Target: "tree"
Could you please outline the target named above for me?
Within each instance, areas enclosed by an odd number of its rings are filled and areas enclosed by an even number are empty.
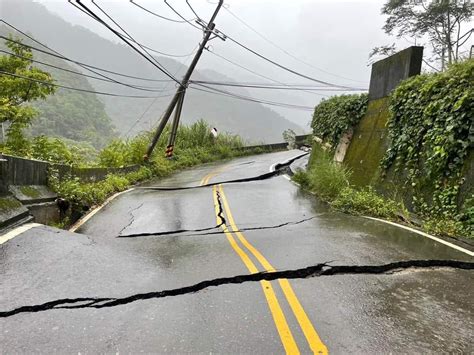
[[[467,43],[474,30],[473,28],[466,30],[463,26],[471,20],[473,15],[473,7],[470,0],[435,0],[431,1],[419,0],[388,0],[382,9],[382,14],[388,16],[383,29],[388,35],[395,35],[398,39],[407,36],[414,38],[429,39],[434,56],[434,60],[440,60],[442,70],[446,69],[446,64],[456,63],[464,57],[461,47]],[[381,53],[376,47],[375,53]],[[387,48],[387,46],[382,46],[378,48]]]
[[[55,92],[55,87],[47,84],[53,84],[53,79],[50,74],[32,65],[33,55],[31,49],[23,45],[7,40],[6,45],[12,54],[0,56],[0,123],[8,123],[6,146],[12,151],[18,154],[25,154],[28,147],[28,143],[22,131],[30,125],[37,112],[37,111],[26,103],[43,98]],[[21,42],[20,38],[15,41]]]

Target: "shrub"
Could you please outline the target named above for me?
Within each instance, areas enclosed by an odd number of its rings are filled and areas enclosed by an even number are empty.
[[[323,99],[315,108],[311,125],[314,135],[329,143],[335,147],[339,142],[342,135],[359,122],[365,113],[367,108],[368,100],[367,94],[356,94],[354,95],[346,95],[334,96],[328,99]]]
[[[398,212],[403,209],[402,205],[392,200],[384,198],[376,193],[374,189],[369,187],[359,190],[349,185],[350,171],[342,165],[334,162],[330,159],[329,154],[319,149],[314,149],[310,167],[308,171],[298,171],[292,178],[305,188],[313,192],[323,200],[327,202],[335,209],[347,213],[358,215],[369,215],[379,217],[392,218],[396,218]]]
[[[462,63],[453,65],[446,72],[420,75],[404,81],[394,90],[390,98],[390,108],[391,116],[388,123],[390,146],[380,164],[385,173],[391,166],[396,171],[403,170],[406,176],[405,184],[413,193],[413,203],[415,211],[425,219],[427,228],[437,234],[452,236],[473,234],[473,223],[469,222],[469,207],[458,205],[460,186],[464,180],[462,170],[472,146],[474,135],[472,120],[474,116],[474,59]]]
[[[92,161],[96,152],[94,148],[89,144],[82,142],[78,142],[40,135],[26,142],[21,151],[7,144],[1,147],[4,153],[29,158],[41,160],[53,163],[80,166]]]
[[[101,150],[98,157],[100,165],[106,167],[121,167],[129,165],[132,165],[131,160],[130,147],[128,142],[120,139],[115,139],[106,146],[106,147]]]
[[[403,82],[395,89],[390,98],[390,108],[391,116],[388,123],[389,136],[391,144],[382,162],[382,166],[386,169],[395,163],[397,168],[404,167],[409,173],[409,183],[415,183],[422,179],[427,179],[435,181],[445,178],[456,177],[461,169],[472,143],[473,136],[472,127],[472,120],[474,113],[474,60],[470,60],[464,63],[454,65],[445,72],[415,76]]]
[[[382,197],[376,193],[372,187],[369,187],[359,190],[349,187],[345,187],[331,203],[332,206],[341,211],[352,214],[359,215],[368,215],[377,217],[392,218],[396,218],[398,213],[402,208],[401,204],[389,199]]]
[[[301,183],[326,201],[330,201],[337,197],[343,189],[349,186],[350,171],[343,166],[335,163],[326,155],[322,155],[315,161],[313,163],[310,169],[305,177],[301,177],[301,174],[295,178]]]

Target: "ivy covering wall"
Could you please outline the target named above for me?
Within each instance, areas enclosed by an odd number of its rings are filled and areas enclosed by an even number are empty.
[[[355,94],[353,95],[346,95],[334,96],[328,99],[323,100],[315,107],[311,127],[312,125],[314,135],[322,139],[334,147],[339,143],[341,136],[358,123],[366,112],[368,100],[367,94]]]
[[[359,175],[364,184],[357,184],[351,176],[350,183],[359,186],[373,186],[387,197],[401,202],[420,217],[425,230],[433,234],[453,236],[474,237],[474,63],[473,59],[452,66],[444,73],[431,73],[415,76],[400,83],[388,98],[372,101],[369,108],[367,95],[343,95],[324,100],[315,108],[312,124],[314,134],[335,148],[345,132],[356,127],[367,146],[361,146],[362,143],[353,139],[352,143],[365,150],[364,162],[374,160],[373,169]],[[361,124],[366,121],[359,122],[364,116],[370,118],[371,125],[384,123],[378,129],[382,134],[365,138]],[[381,141],[383,149],[379,153],[376,147],[380,146]]]
[[[460,234],[472,236],[474,228],[474,196],[471,188],[463,189],[465,196],[459,196],[463,183],[472,185],[472,181],[466,181],[466,162],[474,144],[474,59],[463,63],[451,66],[446,72],[420,75],[404,81],[394,90],[390,98],[390,117],[388,123],[390,146],[381,162],[382,171],[387,172],[390,168],[402,175],[404,182],[413,192],[413,201],[416,211],[429,221],[429,227],[435,232],[441,227],[448,230],[443,234]]]

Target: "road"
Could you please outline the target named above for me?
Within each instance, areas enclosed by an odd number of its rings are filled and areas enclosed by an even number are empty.
[[[140,352],[265,353],[473,353],[474,322],[473,317],[474,271],[458,268],[459,261],[474,261],[472,256],[417,234],[380,222],[334,212],[312,195],[302,191],[284,176],[268,176],[269,167],[302,153],[296,150],[237,159],[187,170],[169,178],[150,182],[146,188],[138,188],[118,196],[73,233],[44,226],[35,226],[1,245],[0,267],[2,292],[0,301],[1,351],[5,353],[31,352],[52,353],[136,353]],[[263,176],[261,180],[218,184],[218,182]],[[446,260],[447,267],[430,267],[430,260]],[[382,271],[380,265],[401,262]],[[354,266],[376,266],[360,270]],[[339,264],[348,268],[330,268]]]

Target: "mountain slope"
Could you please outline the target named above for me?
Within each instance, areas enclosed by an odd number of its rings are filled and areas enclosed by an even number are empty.
[[[99,101],[96,95],[83,92],[73,91],[59,88],[54,95],[50,95],[44,100],[33,101],[31,105],[38,110],[38,115],[34,118],[32,126],[28,130],[29,134],[34,136],[43,135],[62,137],[76,141],[86,141],[91,143],[96,147],[104,146],[111,138],[117,135],[111,120],[107,114],[103,103]],[[95,90],[84,77],[70,74],[61,70],[33,62],[33,65],[50,73],[55,81],[67,86],[78,87],[87,90]],[[58,67],[70,70],[76,70],[63,60],[50,57],[37,51],[34,55],[34,59],[43,62],[47,62]],[[6,26],[0,25],[0,34],[5,36],[10,32]],[[17,39],[21,38],[27,44],[34,44],[24,36],[16,36]],[[9,50],[0,39],[0,48],[9,52]],[[7,55],[2,52],[0,55]]]
[[[81,26],[74,26],[48,11],[44,6],[27,0],[21,1],[6,0],[2,2],[2,16],[19,28],[33,33],[36,38],[69,57],[97,66],[136,76],[153,79],[167,79],[163,74],[128,47],[105,39]],[[289,128],[302,133],[302,128],[289,121],[270,108],[257,103],[242,101],[189,89],[186,96],[183,114],[183,123],[190,123],[202,118],[214,125],[219,130],[238,134],[247,140],[273,142],[282,140],[281,133]],[[165,109],[169,101],[169,97],[155,99],[136,99],[108,97],[100,96],[99,98],[105,105],[105,109],[120,133],[127,133],[131,128],[130,134],[149,128],[156,124],[161,114]],[[153,96],[171,94],[175,89],[175,83],[165,83],[149,82],[109,75],[115,79],[134,85],[150,86],[154,89],[168,89],[163,93],[140,91],[123,86],[88,79],[91,86],[97,90],[132,95],[148,95]],[[179,62],[169,58],[156,57],[172,74],[178,72],[178,78],[184,73],[185,67]],[[225,77],[216,72],[209,76],[209,71],[202,73],[197,69],[192,77],[207,80],[220,80]],[[251,96],[251,93],[241,90],[231,90],[236,93]],[[154,102],[146,114],[143,112]],[[143,118],[132,128],[139,117]]]

